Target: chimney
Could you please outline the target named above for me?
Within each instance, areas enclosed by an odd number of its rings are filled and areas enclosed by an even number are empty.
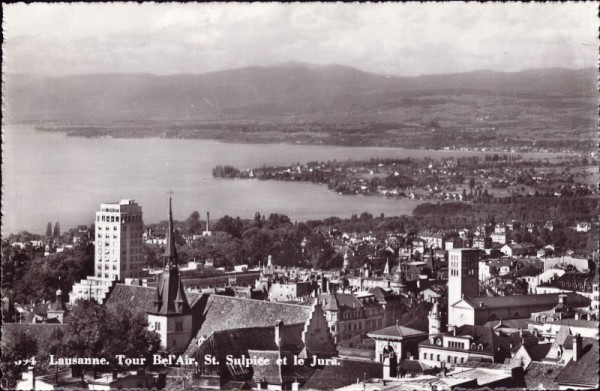
[[[206,231],[209,232],[209,213],[208,210],[206,214],[207,216],[206,227]]]
[[[278,348],[281,348],[282,341],[281,336],[281,328],[283,325],[283,321],[279,320],[277,320],[275,324],[275,342]]]
[[[573,360],[574,362],[578,361],[581,357],[582,349],[582,338],[580,334],[576,334],[573,338]]]
[[[454,325],[449,325],[447,326],[448,332],[452,333],[453,336],[456,336],[456,326]]]

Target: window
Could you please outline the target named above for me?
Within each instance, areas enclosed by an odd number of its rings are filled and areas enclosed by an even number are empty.
[[[427,358],[427,353],[423,353],[423,359],[426,360]]]
[[[155,331],[160,331],[160,322],[155,322],[154,327]]]
[[[175,325],[175,331],[178,332],[183,331],[183,322],[176,322]]]

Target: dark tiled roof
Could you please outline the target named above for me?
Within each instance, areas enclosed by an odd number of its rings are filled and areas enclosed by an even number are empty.
[[[277,320],[281,320],[287,325],[304,323],[311,313],[312,307],[308,306],[278,303],[216,295],[204,295],[196,293],[186,293],[190,305],[193,318],[193,326],[199,336],[207,336],[216,331],[231,329],[259,327],[273,327]],[[121,305],[143,312],[152,311],[156,288],[151,288],[131,285],[117,284],[106,300],[106,306],[115,308]]]
[[[363,304],[352,294],[344,293],[337,293],[333,294],[323,294],[319,296],[320,300],[324,301],[324,310],[338,310],[344,307],[349,308],[363,308]]]
[[[196,336],[208,335],[216,331],[231,329],[259,327],[273,327],[278,319],[283,321],[284,325],[303,324],[309,317],[312,310],[311,306],[278,303],[216,295],[210,295],[205,303],[198,302],[192,309],[194,316],[201,315],[201,325]]]
[[[557,374],[563,369],[563,365],[543,363],[534,361],[529,366],[524,376],[525,384],[527,389],[535,389],[540,388],[549,390],[558,389],[559,385],[554,380]]]
[[[422,331],[409,328],[404,326],[395,325],[382,329],[373,331],[366,334],[370,337],[389,337],[402,338],[415,336],[420,335],[426,335],[428,334]]]
[[[405,371],[409,373],[418,374],[423,374],[432,371],[434,368],[417,360],[411,360],[407,359],[403,360],[399,366],[400,369]]]
[[[181,280],[179,276],[179,272],[177,267],[166,267],[160,276],[157,289],[155,290],[156,294],[153,303],[154,305],[152,311],[153,314],[166,315],[182,315],[189,314],[190,308]]]
[[[526,346],[524,348],[527,352],[532,360],[537,361],[539,361],[543,359],[548,353],[553,344],[550,343],[545,343],[541,344]]]
[[[348,360],[339,360],[340,366],[328,365],[316,370],[310,378],[303,385],[302,389],[323,390],[327,390],[340,388],[352,384],[356,383],[357,379],[381,378],[383,374],[383,364],[376,362],[371,362]]]
[[[535,306],[542,306],[547,305],[549,310],[558,304],[558,293],[552,293],[548,294],[526,295],[487,297],[467,298],[463,300],[475,308],[478,308],[482,303],[485,308],[500,308],[512,306],[530,305]],[[590,299],[575,293],[567,293],[567,303],[574,307],[586,307],[590,305]]]
[[[531,318],[519,318],[515,319],[504,319],[485,322],[484,326],[489,326],[495,329],[500,328],[520,329],[518,328],[526,329],[531,322],[532,324]]]
[[[576,361],[570,361],[559,374],[555,380],[559,385],[573,386],[577,386],[589,388],[597,388],[599,384],[598,369],[599,349],[598,340],[591,338],[582,338],[582,356]]]

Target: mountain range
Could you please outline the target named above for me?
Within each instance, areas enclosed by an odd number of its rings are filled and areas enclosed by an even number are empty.
[[[368,73],[351,67],[339,65],[317,65],[302,63],[286,63],[272,66],[242,68],[199,74],[154,75],[150,74],[95,74],[60,76],[48,76],[24,74],[4,74],[4,115],[11,121],[116,121],[193,119],[198,120],[259,119],[283,116],[317,118],[322,115],[357,113],[410,104],[415,97],[434,97],[462,94],[542,99],[596,98],[598,69],[586,68],[577,70],[556,68],[527,70],[519,72],[500,72],[484,70],[463,73],[406,77]]]

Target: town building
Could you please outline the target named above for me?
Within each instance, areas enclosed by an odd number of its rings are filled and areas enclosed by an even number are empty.
[[[310,297],[314,289],[313,283],[310,281],[292,281],[288,282],[274,282],[269,289],[269,300],[274,301],[285,302],[294,301],[305,298]]]
[[[495,331],[492,327],[484,326],[464,325],[460,326],[449,326],[449,331],[439,335],[430,335],[428,339],[419,343],[419,360],[427,365],[439,367],[447,367],[458,366],[472,360],[494,363],[503,363],[505,359],[511,358],[511,351],[516,351],[520,345],[525,343],[534,345],[538,343],[537,339],[528,331],[517,333],[507,334]],[[522,338],[524,333],[526,334],[527,339]]]
[[[142,240],[144,228],[142,216],[142,208],[134,200],[124,199],[117,203],[100,204],[100,210],[96,212],[95,221],[95,238],[94,275],[74,284],[68,300],[73,305],[77,299],[94,299],[102,304],[107,295],[117,281],[122,281],[127,278],[138,278],[142,276],[144,262]]]
[[[370,330],[381,328],[384,323],[385,314],[383,309],[374,296],[366,297],[362,300],[350,293],[328,293],[319,295],[319,301],[323,303],[323,307],[325,311],[329,327],[336,343],[351,338],[356,335],[363,334]]]
[[[523,318],[528,318],[532,313],[551,309],[562,303],[559,300],[559,294],[540,294],[536,295],[521,295],[489,297],[475,297],[465,298],[451,305],[449,309],[449,317],[448,324],[457,326],[464,325],[482,325],[491,320]],[[567,302],[572,306],[576,308],[587,307],[590,305],[590,300],[580,295],[574,293],[564,294],[560,300]]]

